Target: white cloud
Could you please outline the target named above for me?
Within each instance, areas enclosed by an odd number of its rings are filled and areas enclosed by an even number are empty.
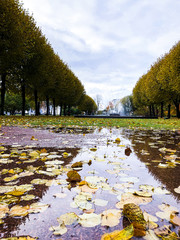
[[[35,20],[51,43],[55,51],[59,53],[60,57],[68,64],[83,83],[87,92],[90,96],[94,96],[100,93],[106,101],[114,98],[123,97],[130,94],[136,82],[141,75],[144,74],[153,62],[164,53],[168,51],[180,38],[180,17],[179,13],[180,5],[180,0],[159,0],[155,1],[149,0],[88,0],[22,0],[25,8],[29,8],[29,11],[34,13]]]

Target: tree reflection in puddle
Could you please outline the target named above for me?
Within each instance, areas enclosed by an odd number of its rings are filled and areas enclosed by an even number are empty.
[[[123,215],[121,215],[117,221],[117,225],[109,227],[102,225],[103,211],[110,209],[114,209],[118,210],[125,193],[130,193],[128,196],[137,196],[138,191],[145,185],[151,185],[153,189],[149,190],[152,195],[152,199],[149,203],[142,205],[139,203],[142,210],[147,212],[155,216],[159,210],[158,205],[166,203],[179,209],[180,203],[180,195],[173,190],[180,185],[179,172],[180,174],[179,141],[179,136],[171,132],[155,131],[142,131],[111,129],[103,129],[100,131],[95,131],[94,136],[97,138],[101,136],[99,144],[91,148],[82,145],[82,149],[55,149],[45,148],[38,149],[27,147],[15,146],[1,147],[0,167],[1,175],[1,185],[0,190],[1,196],[1,203],[7,204],[10,212],[13,206],[19,205],[23,207],[27,205],[30,209],[32,204],[38,202],[48,206],[43,212],[40,207],[36,213],[27,212],[26,216],[19,215],[11,217],[8,210],[2,218],[1,231],[1,237],[20,236],[28,236],[37,237],[40,239],[100,239],[102,235],[124,227]],[[67,232],[61,236],[56,236],[48,229],[59,224],[57,220],[60,216],[69,212],[74,212],[78,216],[78,220],[71,225],[66,224]],[[83,165],[78,171],[82,180],[86,181],[85,187],[83,188],[77,184],[71,184],[67,181],[67,172],[71,170],[72,163],[81,161]],[[24,191],[18,196],[14,196],[12,192],[20,186],[21,192],[24,184],[32,185],[33,189]],[[163,220],[158,216],[158,226],[169,225],[169,221]],[[82,220],[86,213],[94,217],[92,221]],[[31,200],[23,200],[25,196],[36,196]],[[174,227],[172,230],[177,232],[179,227]],[[100,223],[96,220],[100,215]],[[94,141],[91,135],[90,142]],[[1,186],[9,186],[6,189]],[[129,201],[134,201],[132,197]],[[94,226],[91,224],[94,220]]]

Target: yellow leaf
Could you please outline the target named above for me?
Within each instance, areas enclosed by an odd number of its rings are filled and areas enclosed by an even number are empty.
[[[124,229],[120,231],[117,230],[113,232],[104,234],[103,236],[102,234],[101,240],[113,240],[111,239],[116,240],[128,240],[133,237],[134,233],[134,228],[132,224],[130,225]]]

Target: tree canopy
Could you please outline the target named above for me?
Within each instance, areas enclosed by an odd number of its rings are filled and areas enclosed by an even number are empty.
[[[78,106],[86,93],[82,83],[69,67],[54,51],[52,47],[40,29],[36,25],[35,21],[17,0],[0,0],[0,15],[1,19],[0,24],[0,69],[1,91],[1,97],[0,114],[4,115],[5,97],[6,91],[10,91],[15,94],[21,93],[22,115],[25,115],[26,97],[34,98],[36,115],[39,115],[39,102],[43,101],[47,101],[47,114],[49,114],[49,100],[54,106],[54,110],[56,105],[67,107]]]

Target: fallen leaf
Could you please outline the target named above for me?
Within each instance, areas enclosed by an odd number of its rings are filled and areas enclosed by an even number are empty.
[[[117,208],[123,208],[124,204],[130,203],[139,204],[147,204],[152,201],[152,198],[148,197],[149,198],[145,197],[136,196],[132,193],[123,193],[121,196],[121,198],[120,203],[119,201],[116,205]]]
[[[91,214],[84,213],[83,215],[79,215],[79,224],[80,224],[84,227],[94,227],[100,224],[101,222],[101,214],[89,213]]]
[[[114,209],[108,209],[110,210],[103,211],[102,215],[101,224],[102,226],[106,226],[113,227],[119,224],[119,220],[121,217],[121,211]]]
[[[170,216],[170,222],[174,224],[175,225],[180,226],[180,217],[176,216],[178,215],[172,214]]]
[[[77,222],[79,218],[78,215],[77,215],[73,212],[69,212],[71,213],[67,213],[62,215],[58,218],[57,219],[57,220],[59,223],[64,222],[65,225],[71,225],[76,222]]]
[[[93,202],[95,205],[103,207],[107,205],[108,201],[101,199],[97,199],[93,200]]]
[[[176,193],[180,194],[180,185],[178,188],[174,188],[174,190]]]
[[[155,233],[153,232],[155,231],[149,230],[146,232],[146,236],[143,237],[143,239],[148,240],[159,240],[159,236],[158,238]]]
[[[34,203],[30,205],[28,212],[31,213],[35,213],[44,212],[49,206],[49,204],[38,203]]]
[[[117,230],[113,232],[104,234],[103,236],[102,234],[101,240],[110,240],[114,239],[115,240],[115,239],[120,240],[128,240],[132,238],[134,234],[134,228],[132,224],[128,226],[127,227],[120,231]]]
[[[29,206],[25,206],[23,207],[19,205],[16,205],[14,206],[10,209],[9,214],[11,217],[20,216],[25,216],[29,214],[28,209],[29,211]]]

